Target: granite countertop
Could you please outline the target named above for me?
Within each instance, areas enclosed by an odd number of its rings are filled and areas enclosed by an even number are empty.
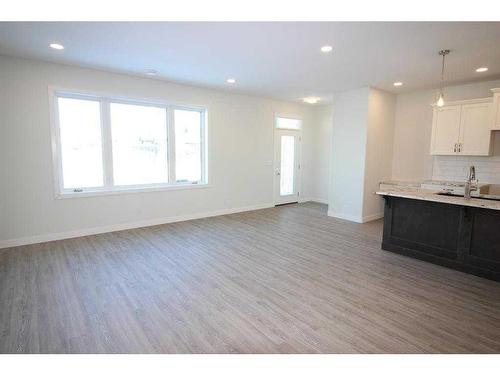
[[[385,185],[397,186],[404,187],[413,187],[418,188],[424,185],[434,185],[454,187],[465,187],[465,181],[457,181],[435,180],[412,181],[392,180],[385,180],[380,182],[380,184]],[[479,183],[478,186],[482,186],[487,185],[486,183]]]
[[[422,185],[439,185],[455,187],[463,187],[465,186],[465,182],[455,181],[435,180],[424,180],[422,183]]]
[[[383,195],[399,197],[420,200],[430,201],[450,204],[498,210],[500,210],[500,201],[482,199],[476,198],[466,199],[463,197],[440,195],[437,194],[440,190],[422,189],[418,188],[394,186],[390,188],[381,188],[375,193],[378,195]]]
[[[413,187],[417,188],[421,186],[421,182],[419,181],[409,181],[389,180],[383,180],[385,181],[381,181],[380,184],[387,185],[397,186],[404,187]]]
[[[434,180],[426,180],[421,183],[421,185],[437,185],[453,187],[465,187],[465,181],[454,181]],[[478,183],[478,187],[489,185],[486,183]]]

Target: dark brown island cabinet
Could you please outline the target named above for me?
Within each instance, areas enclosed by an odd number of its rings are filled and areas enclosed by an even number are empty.
[[[382,249],[405,255],[493,280],[500,281],[500,210],[473,207],[390,196],[385,195],[385,210]]]

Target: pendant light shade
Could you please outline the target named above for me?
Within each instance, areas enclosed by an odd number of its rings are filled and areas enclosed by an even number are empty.
[[[438,107],[442,107],[444,104],[444,96],[442,92],[440,92],[440,93],[437,100],[436,104]]]
[[[442,107],[444,104],[444,95],[443,91],[444,87],[444,81],[445,61],[445,56],[450,53],[450,50],[442,50],[438,52],[441,57],[442,55],[442,61],[441,80],[441,84],[439,94],[437,99],[436,104],[438,107]]]

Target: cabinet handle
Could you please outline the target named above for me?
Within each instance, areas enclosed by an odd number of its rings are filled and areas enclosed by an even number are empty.
[[[460,142],[458,145],[458,152],[461,152],[462,148],[462,144]]]
[[[454,151],[456,154],[457,150],[457,143],[455,143],[454,146]]]

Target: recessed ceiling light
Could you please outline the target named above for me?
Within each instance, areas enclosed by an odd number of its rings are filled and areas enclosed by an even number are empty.
[[[476,71],[477,72],[484,72],[488,71],[488,68],[486,67],[479,67],[481,68],[477,68]]]
[[[156,75],[157,73],[157,71],[153,69],[147,69],[143,72],[145,72],[145,74],[152,76]]]
[[[50,48],[58,50],[63,50],[64,48],[65,47],[61,44],[57,43],[51,43],[50,45],[49,43]]]
[[[319,102],[320,100],[320,98],[318,97],[307,97],[302,99],[303,101],[304,102],[310,104],[315,104]]]
[[[233,78],[229,78],[225,81],[230,84],[233,84],[237,81]]]
[[[397,87],[400,86],[404,85],[403,84],[402,82],[394,82],[393,85]]]
[[[333,47],[329,45],[324,45],[326,46],[321,47],[321,51],[325,53],[330,52],[333,50]]]

